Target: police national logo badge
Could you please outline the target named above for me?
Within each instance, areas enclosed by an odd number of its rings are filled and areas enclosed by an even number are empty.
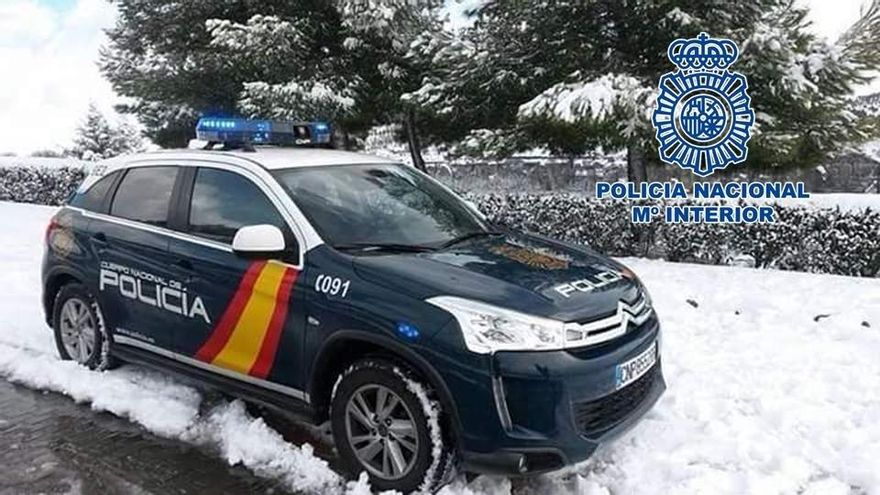
[[[729,165],[743,162],[747,156],[747,144],[755,117],[747,91],[747,82],[744,75],[727,70],[738,58],[738,48],[732,40],[709,38],[705,32],[696,38],[675,40],[668,46],[668,57],[679,69],[661,76],[659,87],[660,91],[652,119],[659,145],[659,153],[662,161],[680,166],[704,177]]]

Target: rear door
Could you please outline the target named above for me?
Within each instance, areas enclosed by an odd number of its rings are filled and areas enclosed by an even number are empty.
[[[234,170],[206,166],[188,169],[178,214],[177,226],[187,237],[171,240],[170,251],[179,270],[178,277],[186,280],[193,293],[203,300],[210,321],[192,319],[187,326],[177,328],[176,345],[180,353],[195,359],[194,364],[231,377],[303,399],[300,376],[304,321],[304,298],[294,290],[299,273],[297,243],[279,208],[253,178]],[[279,227],[285,234],[288,254],[280,259],[246,258],[233,253],[232,242],[237,230],[244,225],[271,224]]]
[[[176,314],[187,311],[186,295],[170,268],[167,248],[170,230],[167,229],[170,207],[180,169],[175,166],[142,166],[126,170],[112,197],[107,214],[94,216],[89,226],[90,240],[98,257],[98,299],[118,343],[126,343],[126,339],[133,339],[167,349],[173,346],[173,321]]]

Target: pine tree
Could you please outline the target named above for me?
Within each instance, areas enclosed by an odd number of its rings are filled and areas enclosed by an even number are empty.
[[[310,60],[308,23],[277,16],[255,16],[244,23],[235,23],[225,20],[208,21],[213,45],[238,58],[250,55],[250,78],[243,86],[238,106],[247,114],[299,119],[322,118],[335,121],[347,132],[359,132],[376,125],[399,122],[407,129],[414,165],[424,168],[419,147],[416,110],[400,100],[402,94],[419,86],[422,67],[407,57],[410,44],[423,33],[438,31],[443,27],[439,14],[443,1],[402,2],[398,0],[339,0],[334,3],[334,15],[329,15],[322,31],[334,33],[333,44],[319,47],[320,59]]]
[[[137,115],[152,140],[161,146],[183,146],[192,136],[195,120],[202,113],[306,120],[329,119],[347,132],[358,132],[379,124],[407,121],[416,132],[415,111],[401,102],[400,95],[419,86],[422,67],[407,57],[409,44],[422,33],[441,29],[441,0],[350,0],[289,2],[285,0],[250,1],[118,0],[120,16],[115,28],[109,31],[110,44],[102,52],[101,68],[119,93],[135,101],[121,109]]]
[[[66,154],[82,160],[95,161],[138,151],[144,146],[138,131],[127,123],[123,123],[117,126],[111,125],[100,111],[92,104],[89,108],[83,121],[76,131],[73,146]]]
[[[340,57],[343,50],[339,23],[332,11],[327,14],[326,23],[317,20],[257,14],[240,24],[226,19],[211,19],[206,23],[213,47],[231,59],[239,61],[240,68],[246,73],[236,98],[235,107],[247,116],[296,120],[308,120],[319,119],[337,121],[345,117],[353,104],[351,80],[343,75]],[[323,32],[325,44],[313,44],[317,29]]]
[[[416,47],[416,55],[437,62],[420,89],[408,96],[457,124],[458,135],[472,146],[489,136],[490,146],[504,153],[540,144],[556,154],[572,154],[596,146],[628,149],[630,179],[645,180],[645,160],[656,161],[656,144],[649,121],[658,78],[673,67],[666,57],[666,47],[674,38],[693,37],[702,31],[739,42],[741,56],[734,69],[747,75],[757,120],[750,147],[749,167],[807,167],[845,146],[868,136],[873,130],[867,122],[848,112],[846,103],[855,85],[865,82],[870,71],[880,67],[880,1],[873,1],[856,24],[833,45],[810,33],[805,10],[790,0],[760,0],[752,2],[640,0],[636,2],[604,1],[588,2],[550,2],[537,9],[528,2],[488,1],[476,10],[474,26],[458,35],[439,36]]]
[[[214,43],[209,27],[218,27],[212,20],[224,20],[234,24],[247,22],[257,15],[282,17],[303,27],[305,49],[294,60],[274,60],[289,69],[298,61],[305,60],[312,65],[317,65],[325,54],[324,49],[338,44],[333,30],[328,28],[327,18],[335,13],[324,0],[307,0],[292,2],[285,0],[265,0],[258,2],[247,0],[115,0],[119,13],[116,26],[108,31],[109,44],[102,49],[100,64],[102,72],[111,82],[117,93],[128,98],[131,102],[120,106],[121,111],[136,115],[143,126],[147,137],[160,146],[184,147],[194,135],[195,122],[201,114],[232,115],[236,113],[244,82],[262,80],[254,70],[261,62],[255,54],[229,51]]]
[[[405,134],[413,165],[422,170],[426,169],[422,154],[422,136],[430,132],[432,121],[426,120],[418,104],[402,99],[403,95],[418,88],[429,61],[410,57],[410,46],[425,36],[443,32],[444,26],[441,14],[445,2],[441,0],[422,0],[412,1],[390,0],[337,0],[338,6],[347,35],[345,42],[352,71],[357,74],[361,82],[358,93],[358,115],[362,129],[377,125],[399,123]]]

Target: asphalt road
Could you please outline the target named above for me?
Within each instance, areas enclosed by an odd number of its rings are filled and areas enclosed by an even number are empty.
[[[137,425],[106,413],[100,413],[58,394],[35,391],[0,380],[0,494],[72,493],[95,494],[213,494],[288,493],[272,481],[258,478],[243,468],[230,466],[218,457],[200,447],[155,436],[145,431]]]

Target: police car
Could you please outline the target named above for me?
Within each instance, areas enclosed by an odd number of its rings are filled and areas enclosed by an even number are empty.
[[[210,149],[147,153],[100,162],[47,227],[43,273],[43,305],[61,356],[100,371],[124,360],[178,373],[251,401],[280,409],[314,425],[329,425],[343,467],[353,475],[366,470],[375,488],[407,491],[438,488],[455,471],[523,475],[551,471],[585,459],[600,445],[629,428],[652,407],[665,388],[660,366],[660,326],[645,287],[628,268],[591,250],[493,224],[467,202],[424,173],[383,158],[309,146],[330,142],[330,125],[203,118],[197,130]]]

